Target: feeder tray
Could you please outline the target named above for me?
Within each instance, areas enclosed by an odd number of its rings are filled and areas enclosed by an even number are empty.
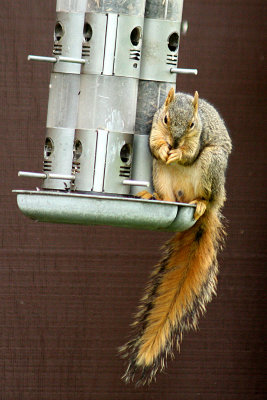
[[[147,200],[135,198],[118,196],[93,194],[68,193],[48,191],[37,191],[15,190],[13,192],[17,194],[17,200],[18,206],[22,213],[33,220],[44,222],[64,223],[86,225],[110,225],[120,227],[143,229],[169,231],[184,231],[194,225],[195,221],[193,217],[195,209],[195,205],[171,202]]]

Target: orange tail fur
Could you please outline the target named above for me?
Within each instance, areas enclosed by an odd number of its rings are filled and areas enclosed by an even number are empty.
[[[206,305],[216,292],[217,275],[218,269],[216,256],[218,247],[223,240],[224,232],[220,216],[217,211],[210,209],[187,231],[178,233],[165,245],[165,255],[153,272],[140,306],[133,326],[136,332],[134,339],[125,344],[120,350],[128,361],[128,366],[123,378],[127,382],[134,380],[136,374],[137,384],[150,383],[155,376],[158,369],[163,370],[168,354],[172,354],[174,342],[179,347],[183,332],[192,328],[196,328],[198,319],[205,311]]]

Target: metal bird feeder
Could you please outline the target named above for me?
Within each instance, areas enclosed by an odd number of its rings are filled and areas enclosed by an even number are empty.
[[[177,73],[198,73],[193,69],[177,69],[183,2],[179,0],[130,0],[126,1],[94,0],[57,0],[53,56],[47,57],[30,55],[28,60],[48,62],[52,64],[47,117],[47,125],[44,149],[43,172],[37,173],[19,171],[20,176],[42,179],[42,189],[33,191],[15,190],[18,206],[25,215],[37,221],[91,225],[110,225],[134,228],[180,231],[186,230],[194,224],[193,214],[195,206],[181,203],[144,200],[133,196],[145,187],[152,192],[152,161],[148,145],[148,138],[154,113],[162,104],[170,88],[175,86]]]

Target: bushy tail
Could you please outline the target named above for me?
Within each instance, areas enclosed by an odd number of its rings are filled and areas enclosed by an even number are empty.
[[[192,328],[196,328],[198,319],[205,311],[206,305],[216,292],[218,266],[217,261],[217,250],[223,239],[224,231],[218,211],[210,209],[198,220],[194,226],[185,232],[177,233],[170,241],[165,244],[165,252],[164,257],[156,267],[152,274],[133,324],[135,331],[135,337],[120,349],[123,356],[128,359],[128,366],[123,378],[127,382],[136,379],[138,384],[150,383],[155,376],[157,371],[164,368],[168,354],[172,354],[174,343],[179,348],[183,332]]]

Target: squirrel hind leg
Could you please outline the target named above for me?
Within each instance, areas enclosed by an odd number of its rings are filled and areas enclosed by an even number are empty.
[[[157,193],[154,193],[152,194],[146,190],[145,190],[138,192],[135,196],[135,197],[144,199],[153,200],[161,200]]]

